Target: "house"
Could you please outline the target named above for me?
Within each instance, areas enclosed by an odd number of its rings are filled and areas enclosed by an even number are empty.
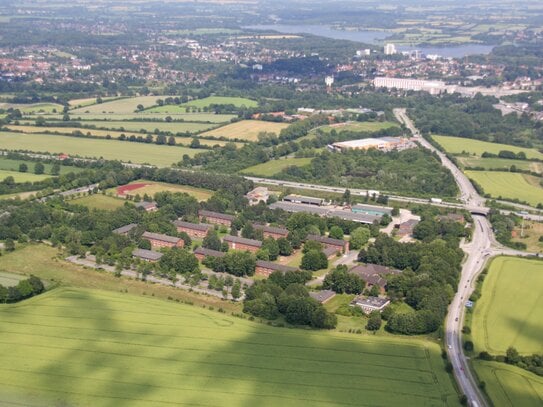
[[[350,269],[349,272],[358,276],[362,279],[367,283],[369,287],[377,286],[383,293],[386,287],[387,281],[383,276],[390,275],[401,274],[401,271],[394,269],[389,268],[381,265],[373,264],[360,264]]]
[[[370,205],[360,204],[356,204],[351,207],[351,211],[354,213],[359,213],[369,215],[380,216],[380,217],[386,214],[390,216],[393,209],[389,207],[385,207]]]
[[[157,203],[155,202],[142,201],[140,202],[135,203],[136,208],[141,208],[145,210],[147,212],[153,212],[158,210]]]
[[[133,223],[126,225],[116,229],[112,231],[112,233],[120,235],[128,235],[129,232],[138,226],[137,224]]]
[[[331,247],[338,251],[345,253],[349,253],[349,242],[339,239],[335,239],[324,236],[314,235],[308,235],[306,239],[318,242],[322,244],[326,248]]]
[[[250,205],[255,205],[259,203],[260,202],[267,202],[268,199],[270,195],[269,192],[268,188],[264,187],[257,187],[250,191],[244,196],[248,199]]]
[[[272,262],[268,261],[258,260],[256,263],[255,275],[258,275],[267,277],[274,272],[277,271],[284,273],[291,271],[292,272],[298,271],[298,269],[294,267],[287,266]]]
[[[386,298],[377,297],[373,297],[369,296],[370,297],[356,296],[350,304],[350,306],[356,306],[360,307],[365,314],[369,314],[374,311],[382,312],[384,308],[386,308],[390,303],[390,299]]]
[[[310,297],[316,300],[322,304],[326,303],[328,301],[333,298],[336,294],[334,291],[330,290],[323,290],[319,291],[312,291],[309,293]]]
[[[402,237],[407,236],[412,236],[414,228],[419,222],[418,220],[414,219],[409,219],[409,220],[405,222],[400,224],[398,228],[398,235]]]
[[[223,241],[227,243],[230,249],[237,250],[244,250],[254,252],[258,251],[262,247],[262,242],[257,240],[240,237],[236,236],[228,235],[224,237]]]
[[[270,237],[276,239],[282,238],[286,238],[288,236],[289,232],[286,228],[277,227],[257,224],[253,224],[253,228],[256,230],[261,230],[263,234],[264,238],[266,238]]]
[[[141,259],[145,261],[152,262],[157,262],[163,255],[162,253],[154,251],[143,249],[134,249],[132,253],[133,257]]]
[[[202,247],[199,247],[194,250],[194,255],[199,259],[197,260],[201,261],[206,257],[222,257],[226,254],[223,252],[214,250]]]
[[[324,202],[324,199],[304,196],[303,196],[291,194],[284,197],[282,201],[301,204],[320,206],[322,206]]]
[[[232,222],[235,218],[235,216],[216,212],[204,210],[199,210],[198,214],[200,222],[201,221],[205,220],[207,223],[223,225],[230,227]]]
[[[147,232],[147,231],[143,233],[142,238],[149,240],[153,247],[170,247],[168,248],[177,247],[184,247],[184,241],[180,238],[157,233]]]
[[[213,226],[208,224],[198,224],[177,220],[172,223],[176,226],[178,232],[184,232],[192,238],[201,238],[205,237],[210,229],[213,229]]]

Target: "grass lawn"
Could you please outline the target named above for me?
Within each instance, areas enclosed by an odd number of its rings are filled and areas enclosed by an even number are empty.
[[[0,170],[0,181],[5,179],[7,177],[12,176],[16,183],[33,182],[40,181],[51,177],[51,175],[46,175],[44,174],[40,175],[34,174],[31,172],[23,173],[18,171]],[[29,168],[32,169],[32,167]]]
[[[92,105],[83,107],[70,111],[70,115],[87,113],[96,114],[104,113],[123,114],[129,114],[133,113],[137,110],[137,106],[141,104],[145,107],[150,107],[156,104],[156,100],[165,98],[162,96],[140,96],[138,97],[129,97]]]
[[[312,160],[312,158],[287,158],[285,159],[273,160],[247,168],[241,171],[242,173],[253,174],[264,177],[268,176],[272,176],[278,173],[282,170],[290,166],[304,166],[309,164]]]
[[[518,147],[504,144],[493,143],[489,142],[457,137],[432,135],[432,138],[436,141],[448,152],[454,154],[461,154],[462,152],[466,152],[480,156],[485,152],[496,154],[503,150],[511,151],[517,153],[521,151],[525,153],[527,158],[534,158],[543,159],[543,154],[534,149]]]
[[[517,173],[493,171],[465,171],[466,175],[470,178],[474,180],[483,188],[484,192],[489,194],[494,198],[506,198],[513,199],[518,198],[519,200],[528,202],[530,205],[535,206],[539,203],[543,203],[543,188],[537,184],[542,179],[533,176]]]
[[[0,132],[0,145],[7,150],[25,150],[37,152],[64,153],[71,155],[79,155],[87,157],[101,157],[111,160],[131,161],[137,163],[147,163],[165,167],[181,160],[184,154],[191,156],[203,150],[180,147],[112,140],[106,140],[53,135],[31,134],[24,134]]]
[[[488,274],[483,284],[481,299],[477,303],[473,314],[472,325],[472,335],[476,353],[485,350],[494,354],[504,354],[509,346],[514,346],[521,354],[543,353],[543,319],[540,314],[543,307],[543,261],[532,260],[509,257],[499,257],[492,261]]]
[[[37,114],[46,113],[62,112],[63,106],[59,104],[51,103],[20,104],[4,103],[0,103],[0,108],[5,109],[11,108],[20,110],[21,114]]]
[[[112,197],[100,194],[95,194],[91,195],[78,198],[68,201],[72,204],[82,205],[92,209],[110,210],[114,210],[124,205],[125,201],[122,199]]]
[[[81,125],[93,125],[98,128],[102,128],[125,131],[140,132],[142,131],[156,133],[156,130],[174,133],[172,134],[190,132],[192,133],[210,129],[216,126],[216,124],[212,123],[173,122],[149,122],[127,121],[82,121]],[[82,129],[82,131],[87,131],[87,129]]]
[[[234,123],[205,132],[200,135],[203,137],[209,136],[216,137],[223,137],[227,139],[236,139],[244,141],[258,141],[257,135],[262,132],[267,132],[279,134],[281,130],[289,126],[287,123],[278,123],[253,120],[243,120],[238,122]]]
[[[257,107],[259,102],[247,98],[235,97],[231,97],[211,96],[202,99],[198,99],[187,102],[179,106],[184,107],[190,106],[191,107],[201,108],[208,107],[213,104],[218,105],[233,105],[237,107]]]
[[[33,172],[34,167],[36,162],[32,161],[22,160],[17,160],[9,159],[4,157],[0,157],[0,170],[17,171],[18,173],[19,165],[25,163],[28,167],[29,172]],[[60,165],[60,174],[65,174],[71,172],[79,172],[83,170],[78,167]],[[50,174],[52,169],[53,164],[43,163],[44,167],[45,174]]]
[[[8,272],[0,271],[0,285],[4,286],[5,287],[9,287],[16,286],[21,280],[25,279],[25,276]]]
[[[468,157],[459,156],[458,159],[464,167],[480,167],[488,170],[497,169],[502,169],[508,171],[513,165],[522,170],[527,170],[539,173],[543,173],[543,163],[531,161],[494,158],[482,158],[470,156]]]
[[[191,186],[172,184],[152,181],[144,180],[137,180],[127,184],[147,184],[146,186],[125,192],[128,195],[134,195],[139,194],[141,197],[145,194],[152,196],[159,192],[167,191],[172,192],[186,193],[194,197],[200,201],[205,201],[211,197],[214,192],[208,189],[192,187]],[[110,191],[116,194],[116,188]]]
[[[75,288],[59,288],[24,302],[0,307],[3,352],[0,357],[0,402],[29,405],[140,406],[176,404],[208,406],[352,406],[368,405],[458,406],[458,398],[450,378],[445,372],[438,345],[418,339],[361,337],[337,333],[275,328],[197,307],[123,293]]]
[[[137,113],[100,113],[83,113],[78,110],[78,112],[71,111],[70,116],[71,120],[86,121],[98,121],[102,122],[113,121],[131,121],[126,124],[137,123],[143,124],[148,122],[141,122],[136,120],[158,120],[151,122],[156,126],[166,122],[164,120],[168,115],[174,120],[183,120],[189,122],[198,122],[225,123],[237,116],[225,114],[201,113],[168,114],[160,113],[147,113],[146,111]],[[62,115],[48,114],[50,115],[39,115],[46,120],[62,120]],[[35,119],[39,116],[27,115],[24,119]]]
[[[84,107],[96,104],[97,97],[92,97],[94,98],[89,98],[73,99],[68,102],[69,106],[73,109],[74,108]],[[106,102],[112,99],[114,99],[117,97],[102,97],[102,102]]]
[[[494,406],[499,407],[514,407],[518,406],[527,407],[537,407],[543,405],[543,378],[520,368],[515,366],[508,365],[504,363],[477,360],[472,363],[480,380],[486,383],[485,391],[489,396]]]
[[[328,133],[335,129],[338,132],[345,131],[368,132],[372,132],[381,130],[386,129],[392,127],[398,127],[398,123],[384,121],[386,122],[350,122],[340,123],[332,125],[323,126],[318,129]]]

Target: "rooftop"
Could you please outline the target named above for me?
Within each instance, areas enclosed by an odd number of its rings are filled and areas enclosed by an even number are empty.
[[[341,219],[360,223],[371,224],[375,221],[381,219],[381,215],[374,215],[362,213],[357,213],[349,211],[343,210],[336,210],[328,212],[327,217],[337,217]]]
[[[172,223],[177,227],[181,227],[195,230],[204,231],[208,231],[208,230],[213,228],[213,226],[208,224],[199,224],[187,222],[179,220],[177,220]]]
[[[254,229],[261,230],[264,232],[274,233],[277,234],[288,235],[289,232],[288,229],[279,227],[270,226],[257,224],[253,224]]]
[[[126,225],[116,229],[112,231],[112,233],[119,234],[124,234],[129,232],[133,229],[137,227],[138,225],[134,223],[133,223]]]
[[[294,213],[299,212],[306,212],[319,215],[324,217],[329,211],[329,210],[318,206],[296,203],[287,202],[283,201],[279,201],[269,205],[270,209],[281,209],[285,211]]]
[[[247,245],[249,246],[260,247],[262,246],[262,242],[257,240],[251,239],[235,236],[229,235],[227,235],[222,239],[226,242],[237,243]]]
[[[292,272],[298,271],[298,268],[288,266],[268,261],[258,260],[257,259],[256,266],[256,267],[260,267],[284,273],[291,271]]]
[[[306,240],[311,240],[319,242],[324,244],[336,246],[344,246],[346,242],[343,240],[339,239],[335,239],[328,237],[324,236],[312,235],[308,235]]]
[[[163,234],[148,232],[147,231],[143,233],[142,237],[148,239],[156,240],[171,243],[177,244],[181,239],[177,237],[175,237]]]
[[[234,217],[236,216],[227,214],[216,212],[205,210],[199,210],[198,214],[203,217],[208,217],[222,219],[232,221],[236,218]]]
[[[216,257],[222,257],[226,254],[223,252],[214,250],[202,247],[199,247],[194,250],[195,255],[196,254],[200,254],[205,256]]]
[[[336,294],[334,291],[330,290],[323,290],[319,291],[311,291],[309,294],[311,297],[321,303],[323,303],[334,297]]]
[[[160,259],[163,255],[162,253],[144,249],[136,249],[132,251],[132,256],[148,260],[156,261]]]
[[[384,307],[390,303],[390,299],[386,298],[377,297],[373,297],[369,296],[369,297],[358,296],[353,299],[351,304],[369,308],[380,309]]]
[[[324,202],[324,200],[320,198],[310,197],[298,195],[291,194],[284,197],[283,200],[289,202],[296,202],[313,204],[320,205]]]

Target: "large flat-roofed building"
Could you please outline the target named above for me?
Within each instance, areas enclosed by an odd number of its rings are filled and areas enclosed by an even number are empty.
[[[339,142],[334,143],[330,145],[330,149],[338,151],[353,150],[363,150],[376,149],[382,151],[402,150],[414,146],[408,139],[396,137],[383,137],[381,138],[369,138]]]
[[[230,249],[237,250],[244,250],[254,252],[258,251],[262,247],[262,242],[257,240],[240,237],[236,236],[228,235],[224,237],[223,241],[227,243]]]
[[[384,214],[391,215],[392,211],[392,208],[379,206],[360,204],[356,204],[351,207],[351,211],[354,213],[359,213],[363,214],[379,216],[383,216]]]
[[[154,251],[143,249],[136,249],[132,251],[132,256],[148,262],[157,262],[163,255],[162,253]]]
[[[273,273],[273,272],[278,271],[282,273],[299,271],[297,268],[279,264],[268,261],[258,260],[256,263],[255,275],[265,276],[266,277]]]
[[[374,311],[382,312],[384,308],[390,304],[390,299],[386,298],[377,297],[373,297],[369,296],[369,297],[358,296],[349,304],[352,306],[357,306],[361,308],[364,313],[369,314]]]
[[[190,237],[195,238],[201,238],[205,237],[209,230],[214,228],[213,226],[208,224],[198,224],[177,220],[172,223],[176,226],[178,232],[183,232],[187,233]]]
[[[324,208],[314,205],[301,204],[282,201],[278,201],[269,205],[270,209],[281,209],[287,212],[295,213],[298,212],[306,212],[319,215],[320,216],[326,216],[329,211],[328,209]]]
[[[328,212],[327,217],[337,217],[343,220],[351,221],[366,224],[372,224],[376,221],[379,221],[381,218],[381,216],[375,215],[370,215],[363,213],[357,213],[345,210],[337,210]]]
[[[198,215],[200,221],[205,220],[207,223],[224,225],[230,227],[232,222],[235,218],[235,216],[227,214],[220,213],[206,210],[199,210]]]
[[[286,238],[287,237],[289,233],[288,229],[284,228],[264,225],[257,224],[253,224],[253,228],[256,230],[261,230],[263,234],[263,237],[266,238],[270,237],[276,239],[282,238]]]
[[[324,199],[304,196],[291,194],[284,197],[282,201],[293,203],[303,204],[310,205],[320,206],[324,204]]]
[[[341,219],[366,224],[370,224],[380,220],[382,215],[372,215],[364,213],[356,213],[349,210],[337,209],[328,209],[328,208],[319,206],[279,201],[269,205],[270,209],[281,209],[287,212],[293,213],[304,212],[317,215],[324,217],[337,217]]]
[[[430,80],[424,80],[404,78],[380,77],[376,77],[373,83],[376,88],[398,89],[402,90],[423,91],[429,92],[431,94],[438,94],[447,90],[447,86],[444,81]]]
[[[329,237],[316,235],[308,235],[306,239],[309,240],[318,242],[322,244],[326,248],[333,248],[341,252],[345,253],[349,253],[349,242],[339,239],[334,239]]]
[[[170,247],[168,248],[177,247],[184,247],[184,241],[180,238],[166,235],[157,233],[147,232],[147,231],[143,233],[142,238],[149,240],[153,247]]]

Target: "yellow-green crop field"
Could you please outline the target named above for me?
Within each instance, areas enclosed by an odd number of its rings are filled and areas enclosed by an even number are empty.
[[[245,141],[258,141],[258,133],[265,132],[279,134],[281,130],[289,126],[288,124],[253,120],[243,120],[202,133],[200,136],[205,137],[213,137]]]

